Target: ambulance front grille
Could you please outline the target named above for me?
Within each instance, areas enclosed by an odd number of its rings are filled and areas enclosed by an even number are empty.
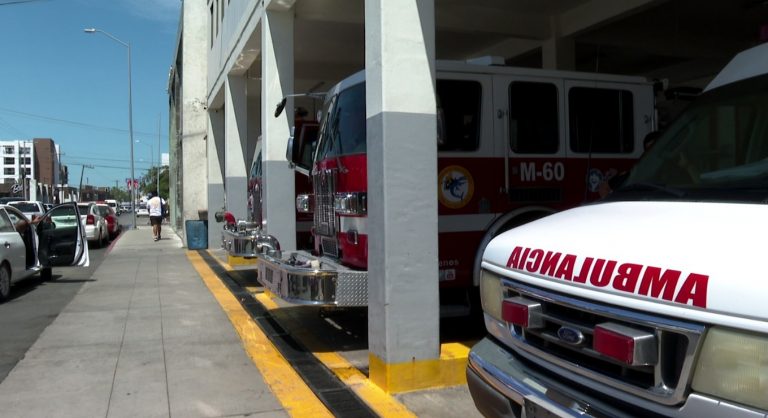
[[[611,387],[618,388],[637,396],[667,405],[675,405],[683,402],[692,377],[693,361],[705,329],[703,325],[685,322],[604,304],[599,304],[511,281],[504,280],[506,298],[520,296],[540,303],[543,311],[544,326],[536,329],[510,326],[510,337],[504,339],[533,362],[552,364]],[[592,338],[594,327],[607,321],[654,334],[657,338],[658,363],[648,366],[629,366],[602,355],[592,349]],[[558,338],[558,331],[562,326],[580,330],[585,338],[578,346]]]

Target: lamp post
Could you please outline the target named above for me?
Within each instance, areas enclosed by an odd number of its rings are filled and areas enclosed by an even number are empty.
[[[133,222],[133,229],[137,229],[136,207],[136,196],[134,184],[133,182],[135,178],[134,171],[134,146],[132,122],[132,99],[131,76],[131,48],[130,44],[119,39],[107,32],[96,28],[87,28],[83,30],[86,33],[101,33],[127,48],[128,82],[128,113],[129,135],[131,174],[131,202]]]

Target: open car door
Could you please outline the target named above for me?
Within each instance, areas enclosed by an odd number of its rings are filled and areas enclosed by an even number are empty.
[[[89,266],[89,255],[84,226],[81,221],[78,208],[76,202],[68,202],[54,207],[45,214],[36,225],[39,241],[38,258],[44,269],[54,266]]]

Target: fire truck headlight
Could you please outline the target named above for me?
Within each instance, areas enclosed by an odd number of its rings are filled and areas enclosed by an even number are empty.
[[[297,212],[302,213],[312,213],[311,199],[309,195],[301,194],[296,196],[296,208]]]
[[[692,386],[696,391],[706,393],[729,401],[736,402],[755,407],[764,410],[768,410],[768,336],[736,330],[715,327],[708,332],[697,363]]]
[[[502,312],[503,290],[501,283],[501,277],[487,270],[483,269],[481,273],[480,287],[481,303],[484,312],[498,321],[502,322]]]
[[[367,212],[367,192],[352,192],[350,193],[337,193],[334,197],[334,209],[337,214],[345,216],[352,215],[365,215]]]

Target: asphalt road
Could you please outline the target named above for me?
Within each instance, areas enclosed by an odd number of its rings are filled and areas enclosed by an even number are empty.
[[[0,381],[4,380],[8,374],[21,359],[43,331],[59,314],[71,300],[85,282],[91,281],[91,276],[106,256],[107,248],[94,248],[89,245],[90,263],[89,267],[53,267],[53,281],[43,282],[36,276],[14,283],[8,300],[0,305]],[[131,222],[124,214],[125,219],[121,216],[121,224]]]

